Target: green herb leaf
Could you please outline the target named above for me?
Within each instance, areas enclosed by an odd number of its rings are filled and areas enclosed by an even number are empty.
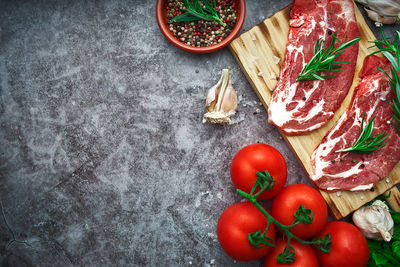
[[[400,212],[391,212],[391,215],[393,220],[396,225],[399,224],[400,226]]]
[[[320,73],[327,71],[341,71],[341,64],[350,63],[346,61],[336,61],[334,60],[343,53],[345,49],[355,44],[361,40],[360,36],[348,42],[341,43],[334,31],[331,42],[329,46],[326,50],[323,50],[324,44],[324,39],[318,39],[314,47],[314,55],[306,65],[302,71],[296,81],[320,80],[324,80],[335,76],[325,76]],[[335,49],[334,47],[337,40],[339,46]]]
[[[374,127],[374,123],[375,115],[368,123],[364,129],[364,121],[366,113],[364,113],[361,123],[360,132],[359,138],[356,141],[353,146],[343,149],[335,151],[338,152],[349,152],[366,153],[370,153],[377,149],[378,149],[386,145],[389,140],[386,138],[390,135],[385,135],[385,133],[380,133],[372,135],[372,132]]]
[[[372,255],[371,255],[375,262],[378,266],[387,264],[388,261],[386,257],[383,255],[379,253],[372,253]]]
[[[187,13],[183,13],[183,14],[175,16],[175,17],[170,20],[170,22],[179,21],[192,21],[199,20],[199,18],[192,15],[193,14]]]
[[[368,241],[369,248],[373,250],[377,250],[381,248],[382,246],[382,242],[380,241],[370,239],[366,240]]]
[[[394,227],[394,232],[392,236],[392,240],[396,241],[400,241],[400,231],[399,227]]]
[[[381,254],[385,257],[388,262],[395,263],[399,266],[397,263],[399,263],[396,256],[393,253],[390,247],[390,246],[385,249],[381,251]],[[393,247],[393,242],[392,245]]]
[[[395,36],[393,43],[390,43],[384,34],[383,28],[381,26],[381,30],[383,41],[378,40],[371,42],[375,44],[372,47],[378,48],[378,50],[370,54],[369,56],[374,54],[381,53],[389,60],[392,66],[391,69],[391,76],[389,75],[383,70],[379,68],[378,69],[384,73],[389,77],[389,83],[391,88],[394,93],[394,96],[391,102],[389,103],[393,111],[394,126],[400,134],[400,76],[400,68],[399,64],[400,60],[400,31],[396,31]]]
[[[183,0],[183,2],[186,8],[186,13],[181,14],[176,16],[169,21],[169,22],[180,21],[190,21],[199,20],[218,21],[222,26],[226,26],[226,25],[220,18],[218,13],[216,9],[216,2],[217,1],[213,0],[214,4],[212,4],[207,0],[202,0],[204,7],[200,4],[199,0],[195,0],[192,2],[188,0]]]
[[[206,6],[206,10],[211,13],[212,13],[215,8],[214,7],[208,0],[204,0],[202,1],[205,6]],[[216,1],[213,2],[216,4]]]
[[[400,241],[394,241],[392,244],[392,251],[395,256],[400,259]]]

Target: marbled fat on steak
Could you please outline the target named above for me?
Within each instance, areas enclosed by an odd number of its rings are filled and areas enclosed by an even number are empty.
[[[351,190],[353,191],[370,189],[379,181],[388,175],[400,159],[400,135],[392,123],[392,116],[393,112],[390,106],[386,100],[391,101],[394,95],[389,85],[387,77],[376,68],[379,67],[389,72],[390,64],[385,60],[376,56],[372,56],[365,59],[363,67],[360,73],[361,80],[359,84],[355,89],[350,107],[342,116],[337,123],[327,134],[323,139],[320,145],[316,148],[311,157],[312,167],[311,181],[322,190]],[[362,118],[365,112],[365,122],[369,122],[375,115],[373,134],[384,132],[389,135],[390,141],[383,147],[376,150],[369,154],[364,154],[352,152],[342,152],[338,153],[334,151],[350,147],[353,145],[359,136]]]
[[[332,75],[336,77],[320,81],[307,81],[297,82],[296,80],[306,64],[312,58],[314,51],[314,46],[318,39],[325,39],[325,45],[329,45],[331,41],[333,32],[337,32],[337,36],[342,42],[346,39],[351,40],[359,36],[352,0],[295,0],[292,8],[289,33],[285,56],[279,79],[274,91],[268,111],[269,117],[269,122],[275,125],[288,135],[298,135],[307,133],[321,127],[330,120],[343,101],[352,85],[358,52],[358,43],[346,49],[344,53],[338,57],[337,61],[347,61],[351,63],[341,65],[344,71],[330,73],[325,71],[323,75]]]

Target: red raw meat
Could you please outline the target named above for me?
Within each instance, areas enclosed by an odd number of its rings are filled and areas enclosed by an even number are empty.
[[[350,107],[342,116],[337,123],[327,134],[323,139],[320,145],[316,148],[311,157],[312,167],[312,174],[310,178],[315,185],[321,189],[326,190],[351,190],[353,191],[370,189],[379,181],[387,176],[395,166],[400,159],[400,135],[393,125],[393,112],[390,106],[386,100],[391,101],[394,95],[389,85],[387,77],[376,68],[379,67],[389,72],[390,62],[376,56],[371,56],[365,59],[363,67],[360,73],[361,80],[359,84],[355,89]],[[385,146],[369,154],[364,154],[352,152],[343,152],[337,153],[335,151],[351,147],[359,136],[362,118],[366,111],[365,122],[369,122],[375,115],[373,134],[386,132],[389,136],[390,140]]]
[[[354,9],[353,0],[295,0],[291,12],[290,28],[286,52],[278,83],[275,88],[268,111],[269,117],[269,122],[275,125],[288,135],[298,135],[308,133],[322,126],[330,120],[343,101],[352,85],[358,52],[358,43],[346,49],[344,53],[338,57],[336,61],[349,61],[350,63],[342,65],[343,71],[322,74],[336,76],[322,81],[296,81],[303,68],[312,57],[314,52],[314,46],[318,39],[324,39],[326,46],[330,44],[333,32],[336,32],[337,36],[342,42],[351,40],[359,36]]]

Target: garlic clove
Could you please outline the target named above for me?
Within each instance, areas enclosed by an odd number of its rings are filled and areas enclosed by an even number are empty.
[[[397,0],[368,0],[368,7],[373,10],[382,15],[383,16],[388,16],[397,17],[397,16],[400,12],[400,2]]]
[[[393,234],[394,228],[394,223],[388,208],[384,202],[377,200],[370,206],[366,206],[361,208],[354,212],[352,218],[354,223],[367,238],[378,240],[384,240],[389,243]]]
[[[222,82],[222,77],[223,79],[222,75],[221,77],[217,84],[215,85],[208,91],[206,99],[206,109],[210,112],[214,111],[217,102],[217,98],[219,93]]]
[[[231,80],[230,74],[228,69],[223,69],[221,77],[217,84],[210,89],[207,94],[206,101],[206,108],[208,112],[204,115],[204,119],[210,123],[231,124],[231,117],[235,115],[237,108],[238,104],[238,100],[236,92],[232,85]]]
[[[364,8],[369,18],[374,21],[377,22],[384,24],[394,24],[397,20],[399,18],[395,17],[383,16],[380,15],[376,12],[370,9]]]
[[[363,5],[368,5],[368,1],[367,3],[368,0],[357,0],[355,1]]]
[[[391,234],[384,226],[380,225],[379,225],[376,227],[378,231],[380,234],[380,235],[384,241],[389,242],[390,242],[393,234],[393,230]]]
[[[373,206],[378,206],[386,210],[387,211],[389,211],[389,207],[381,200],[375,200],[372,205]]]
[[[400,1],[396,0],[355,0],[364,5],[368,16],[370,18],[374,21],[385,24],[392,24],[400,21]]]
[[[238,101],[237,94],[233,87],[230,79],[229,79],[226,91],[221,105],[222,111],[228,114],[229,114],[233,112],[232,116],[236,112],[238,104]]]

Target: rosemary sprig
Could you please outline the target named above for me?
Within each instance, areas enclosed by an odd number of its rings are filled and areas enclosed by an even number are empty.
[[[332,36],[331,42],[329,46],[326,50],[323,50],[324,43],[324,39],[318,39],[314,47],[314,54],[310,61],[306,65],[302,71],[296,81],[319,80],[324,80],[335,76],[325,76],[320,73],[326,71],[340,71],[341,65],[339,64],[350,63],[347,61],[335,61],[337,57],[338,57],[343,53],[345,49],[355,44],[362,39],[359,37],[347,42],[342,43],[337,37],[335,31]],[[336,49],[335,47],[336,40],[339,45]]]
[[[385,133],[380,133],[372,135],[372,132],[374,127],[374,123],[375,115],[368,123],[364,129],[364,121],[366,113],[364,113],[361,124],[359,137],[352,147],[339,150],[335,152],[349,152],[366,153],[370,153],[377,149],[378,149],[386,145],[386,143],[390,140],[386,138],[390,135],[387,134],[385,137]]]
[[[389,60],[392,65],[391,69],[391,77],[387,72],[382,69],[378,67],[379,70],[385,74],[389,78],[389,82],[390,86],[394,93],[394,96],[391,102],[389,103],[393,111],[394,125],[396,129],[400,132],[400,76],[399,78],[400,69],[399,65],[400,59],[400,31],[396,31],[395,37],[392,45],[385,36],[381,26],[381,30],[383,41],[378,40],[371,42],[374,43],[374,47],[379,49],[368,56],[378,53],[381,53]]]
[[[200,20],[217,21],[223,26],[227,26],[219,17],[216,5],[216,0],[211,0],[212,4],[209,0],[204,0],[200,1],[205,5],[203,7],[198,0],[194,0],[193,2],[188,0],[182,0],[186,8],[187,9],[183,10],[188,12],[176,16],[168,22],[181,21],[191,21]]]

